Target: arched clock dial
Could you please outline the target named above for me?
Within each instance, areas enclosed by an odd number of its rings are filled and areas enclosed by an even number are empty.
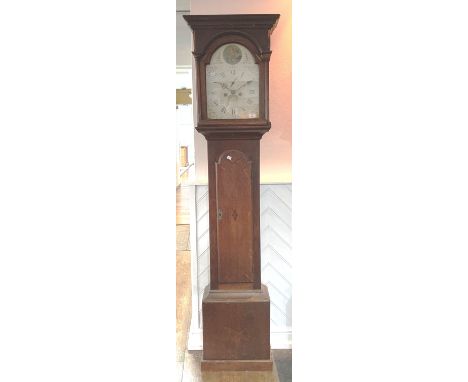
[[[241,44],[234,43],[231,43],[220,46],[213,54],[210,62],[206,67],[207,118],[211,119],[240,119],[259,118],[259,67],[250,51]]]

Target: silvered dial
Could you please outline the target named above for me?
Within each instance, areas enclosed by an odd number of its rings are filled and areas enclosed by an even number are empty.
[[[242,45],[233,43],[229,43],[218,48],[211,57],[211,61],[206,67],[207,118],[212,119],[240,119],[259,118],[259,69],[253,56],[248,49]]]

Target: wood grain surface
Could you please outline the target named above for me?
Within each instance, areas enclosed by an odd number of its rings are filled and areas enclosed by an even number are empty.
[[[217,212],[218,258],[219,266],[219,283],[231,283],[246,282],[250,283],[254,282],[253,265],[254,246],[252,226],[252,192],[251,181],[252,175],[251,162],[240,150],[229,150],[222,153],[219,159],[215,164]]]
[[[201,371],[202,351],[191,351],[186,353],[182,382],[282,382],[278,377],[278,372],[274,363],[273,364],[273,369],[269,371]]]

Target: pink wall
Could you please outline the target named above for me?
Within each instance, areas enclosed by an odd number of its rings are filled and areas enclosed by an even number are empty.
[[[209,0],[191,0],[191,14],[225,14],[260,13],[277,13],[281,15],[278,24],[271,37],[271,47],[272,53],[270,63],[270,118],[272,125],[270,132],[266,133],[261,140],[261,183],[286,182],[291,182],[291,69],[292,65],[291,24],[291,0],[239,0],[231,1]],[[202,135],[195,133],[195,158],[197,183],[207,183],[207,168],[206,141]]]

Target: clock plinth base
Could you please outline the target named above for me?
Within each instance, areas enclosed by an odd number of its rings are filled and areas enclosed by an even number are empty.
[[[203,315],[203,351],[202,370],[272,370],[272,364],[270,341],[270,300],[267,287],[263,284],[260,290],[209,290],[209,286],[205,291],[202,305]]]
[[[273,367],[273,359],[270,355],[270,359],[266,360],[201,360],[201,370],[204,371],[272,371]]]

